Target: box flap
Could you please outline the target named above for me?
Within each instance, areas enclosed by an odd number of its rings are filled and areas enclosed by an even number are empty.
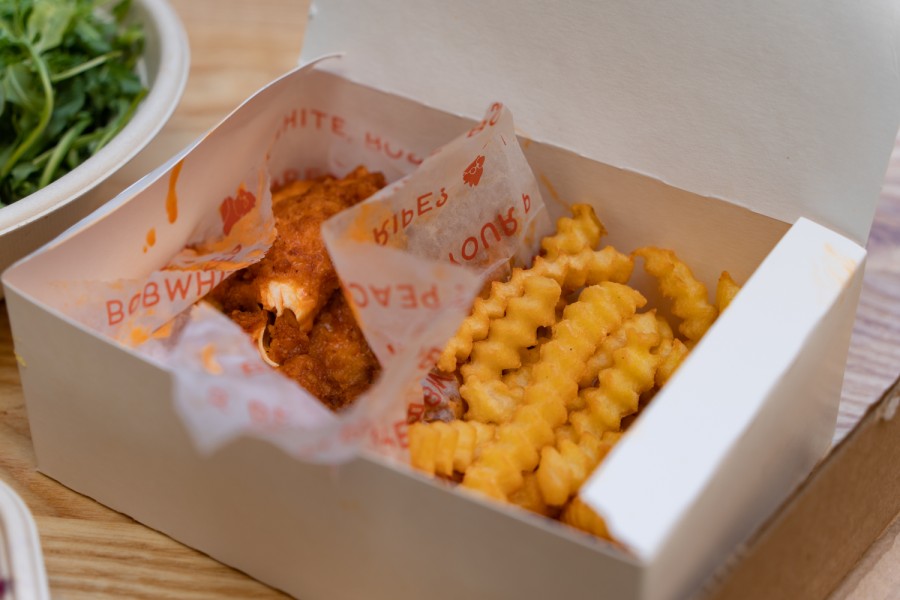
[[[779,242],[670,380],[581,489],[580,497],[606,519],[611,534],[653,567],[648,584],[653,598],[688,596],[737,544],[743,542],[807,475],[828,450],[834,428],[847,350],[864,270],[865,248],[807,219],[800,219]]]
[[[345,59],[324,66],[350,79],[469,117],[478,117],[492,99],[509,105],[522,133],[532,139],[554,143],[606,163],[647,174],[697,194],[722,198],[791,224],[803,215],[863,242],[867,235],[900,116],[900,73],[898,69],[898,6],[891,0],[875,0],[864,3],[765,0],[745,3],[637,1],[546,3],[535,0],[482,3],[477,0],[446,2],[316,0],[304,42],[303,61],[332,52],[345,52]]]

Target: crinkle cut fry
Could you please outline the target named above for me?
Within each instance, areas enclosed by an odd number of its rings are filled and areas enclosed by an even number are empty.
[[[689,353],[689,348],[680,340],[674,337],[671,327],[666,319],[661,316],[657,315],[657,322],[661,337],[661,342],[654,352],[658,359],[658,364],[655,376],[656,387],[661,388],[671,377]]]
[[[575,497],[565,508],[560,516],[560,521],[581,530],[611,541],[611,537],[603,519],[578,497]]]
[[[542,253],[547,259],[552,260],[563,254],[574,254],[585,248],[591,248],[596,247],[600,239],[607,233],[605,228],[590,205],[582,204],[576,204],[571,206],[573,218],[563,217],[557,220],[556,234],[544,238],[541,243]]]
[[[551,340],[541,346],[540,360],[532,369],[532,384],[524,390],[523,405],[517,408],[512,421],[498,427],[495,440],[487,444],[479,457],[466,472],[462,485],[496,498],[504,500],[523,484],[523,471],[533,471],[538,463],[541,449],[554,441],[554,430],[564,424],[567,418],[567,398],[578,393],[577,380],[585,363],[606,336],[647,301],[640,293],[624,285],[607,282],[586,288],[575,302],[566,307],[562,319],[553,326]]]
[[[524,388],[530,384],[531,380],[533,366],[538,362],[540,355],[540,347],[548,339],[539,337],[535,345],[524,350],[520,354],[522,361],[521,366],[517,369],[504,373],[501,380],[506,387],[509,393],[516,399],[517,403],[521,403],[521,399],[524,393]]]
[[[660,388],[669,380],[690,352],[690,350],[681,340],[677,339],[666,340],[661,344],[657,353],[659,361],[655,377],[656,386]]]
[[[593,285],[606,281],[625,283],[630,278],[633,268],[633,260],[610,246],[598,251],[587,248],[574,255],[561,255],[552,261],[538,256],[530,269],[515,268],[508,282],[493,282],[490,295],[486,298],[476,298],[472,312],[463,322],[460,328],[444,349],[438,363],[438,368],[445,372],[452,372],[457,365],[468,358],[474,343],[487,337],[491,320],[501,317],[507,309],[507,304],[511,299],[522,295],[527,281],[536,277],[549,277],[561,285],[564,292],[570,292],[587,285]]]
[[[644,258],[646,272],[657,279],[661,293],[666,297],[674,301],[672,312],[683,321],[678,329],[692,345],[697,343],[717,317],[716,308],[709,303],[706,287],[694,277],[689,267],[677,257],[673,251],[654,247],[643,247],[633,252],[634,255]]]
[[[510,502],[532,512],[546,516],[554,516],[558,511],[548,505],[543,499],[537,482],[535,473],[526,473],[523,477],[523,486],[511,494],[510,498]]]
[[[558,220],[556,235],[545,237],[542,243],[546,256],[536,258],[533,266],[529,269],[515,268],[507,282],[493,281],[489,297],[475,299],[471,313],[463,322],[455,335],[446,346],[438,362],[438,368],[445,372],[453,372],[459,363],[465,361],[472,349],[472,343],[484,338],[488,333],[490,320],[500,316],[505,312],[508,299],[522,295],[524,283],[530,276],[549,276],[571,291],[586,285],[591,285],[607,280],[625,283],[630,276],[634,261],[610,247],[597,252],[593,251],[606,231],[589,205],[573,205],[574,218],[562,218]]]
[[[636,314],[624,322],[621,328],[613,332],[603,341],[594,354],[586,363],[584,371],[579,381],[579,387],[586,388],[593,386],[599,373],[603,370],[614,365],[614,352],[626,345],[628,332],[638,330],[651,331],[659,326],[647,321],[654,312]],[[669,337],[671,337],[671,331],[669,327]]]
[[[552,326],[556,319],[556,305],[561,295],[561,288],[554,280],[544,277],[534,277],[525,282],[525,295],[510,300],[505,316],[491,321],[488,337],[475,343],[470,361],[461,367],[463,382],[459,392],[468,405],[467,419],[491,423],[509,422],[518,403],[515,396],[501,379],[503,371],[521,367],[521,352],[537,342],[538,328]]]
[[[717,287],[715,296],[716,308],[720,314],[727,308],[740,290],[740,286],[737,284],[728,271],[723,271],[717,283]]]
[[[544,447],[537,471],[538,482],[546,502],[559,507],[575,494],[585,480],[606,454],[612,443],[601,446],[601,442],[607,442],[620,431],[622,418],[638,411],[640,395],[653,387],[658,357],[650,352],[661,343],[655,311],[634,315],[618,331],[625,331],[627,337],[623,347],[614,352],[614,364],[600,373],[598,387],[582,390],[580,395],[586,408],[570,411],[569,416],[570,426],[577,435],[578,442],[559,438],[555,446]]]
[[[551,506],[562,506],[574,495],[587,478],[600,463],[612,447],[612,443],[588,433],[580,436],[578,443],[564,438],[557,442],[556,446],[547,446],[542,449],[540,463],[535,473],[538,486],[545,503]]]
[[[569,413],[569,420],[579,436],[590,434],[600,438],[606,432],[620,431],[622,418],[637,412],[641,394],[654,387],[659,358],[651,351],[660,344],[661,338],[655,313],[651,311],[637,316],[633,325],[626,333],[627,340],[624,346],[614,352],[613,366],[603,370],[598,377],[598,386],[584,389],[579,393],[586,408]]]
[[[451,476],[454,471],[463,473],[473,461],[487,441],[493,438],[495,430],[494,426],[477,422],[469,422],[456,420],[448,423],[437,421],[429,423],[419,422],[412,424],[408,431],[409,448],[412,466],[431,475]]]

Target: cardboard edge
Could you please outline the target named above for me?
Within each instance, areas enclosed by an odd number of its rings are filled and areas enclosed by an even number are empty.
[[[833,430],[850,332],[862,282],[866,251],[853,241],[811,221],[801,219],[781,241],[747,283],[724,318],[717,322],[656,400],[587,483],[581,497],[606,518],[611,532],[654,565],[648,579],[648,597],[667,598],[695,591],[736,547],[756,530],[826,454]],[[634,446],[641,436],[654,441],[668,450],[662,454]],[[650,476],[651,486],[633,477],[634,470]],[[629,469],[614,461],[627,454]],[[692,500],[681,494],[690,486]],[[744,381],[741,386],[728,386],[729,381]],[[719,401],[727,389],[728,403]]]
[[[896,465],[900,463],[900,419],[896,412],[896,404],[900,399],[899,377],[869,409],[859,424],[816,468],[744,545],[738,548],[712,577],[699,596],[705,600],[750,600],[763,596],[775,600],[824,598],[834,590],[900,511],[900,478],[896,477]]]

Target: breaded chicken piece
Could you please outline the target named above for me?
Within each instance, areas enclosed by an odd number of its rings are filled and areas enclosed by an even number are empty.
[[[256,279],[260,287],[261,303],[263,307],[279,316],[289,309],[303,330],[310,327],[315,316],[340,284],[320,232],[322,223],[335,214],[362,201],[385,185],[383,174],[369,172],[360,167],[341,180],[327,179],[312,186],[302,195],[280,202],[274,209],[277,234],[276,240],[264,259],[257,264]]]
[[[319,230],[326,219],[374,194],[386,184],[383,175],[359,167],[342,179],[327,177],[310,182],[294,182],[275,192],[273,209],[277,234],[275,241],[262,261],[232,274],[206,297],[254,338],[264,359],[293,378],[333,409],[341,408],[368,387],[380,368],[339,289],[339,281]]]
[[[281,368],[282,372],[294,379],[334,410],[342,409],[367,388],[380,371],[380,365],[368,345],[355,319],[351,309],[340,291],[336,291],[318,317],[310,332],[308,354],[298,354],[286,361]]]
[[[336,213],[361,201],[385,185],[383,174],[370,172],[360,166],[343,179],[325,178],[308,185],[285,188],[300,191],[299,195],[282,199],[274,208],[277,236],[263,260],[232,275],[213,291],[209,298],[231,317],[233,311],[256,312],[261,308],[280,316],[289,309],[302,329],[308,330],[315,316],[339,285],[338,278],[329,257],[320,233],[321,224]]]

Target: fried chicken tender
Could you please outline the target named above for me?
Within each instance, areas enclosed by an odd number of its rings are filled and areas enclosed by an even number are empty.
[[[320,233],[322,223],[331,216],[360,202],[385,186],[385,179],[381,173],[370,173],[363,167],[359,167],[342,179],[324,177],[317,180],[291,183],[272,194],[277,237],[263,260],[233,274],[212,291],[207,298],[253,337],[266,361],[297,381],[332,409],[342,408],[369,386],[380,368],[339,289],[339,280]]]
[[[339,281],[320,233],[322,222],[342,210],[358,203],[385,186],[384,176],[379,173],[370,173],[360,166],[342,180],[323,178],[307,188],[298,195],[280,200],[273,208],[277,233],[276,240],[262,260],[228,278],[212,292],[211,296],[229,316],[234,310],[255,312],[261,309],[280,316],[289,310],[303,330],[309,330],[317,313],[339,286]]]
[[[289,377],[298,381],[302,386],[332,409],[337,410],[347,405],[368,387],[381,369],[356,322],[351,309],[340,291],[336,291],[318,317],[309,334],[307,353],[296,353],[281,366],[281,371]]]
[[[343,180],[328,179],[311,187],[301,196],[279,202],[274,208],[278,236],[265,258],[256,265],[261,303],[265,309],[279,315],[289,309],[302,327],[309,327],[318,311],[339,286],[339,281],[320,233],[322,222],[342,210],[358,203],[384,186],[384,178],[379,174],[371,174],[360,168]]]

